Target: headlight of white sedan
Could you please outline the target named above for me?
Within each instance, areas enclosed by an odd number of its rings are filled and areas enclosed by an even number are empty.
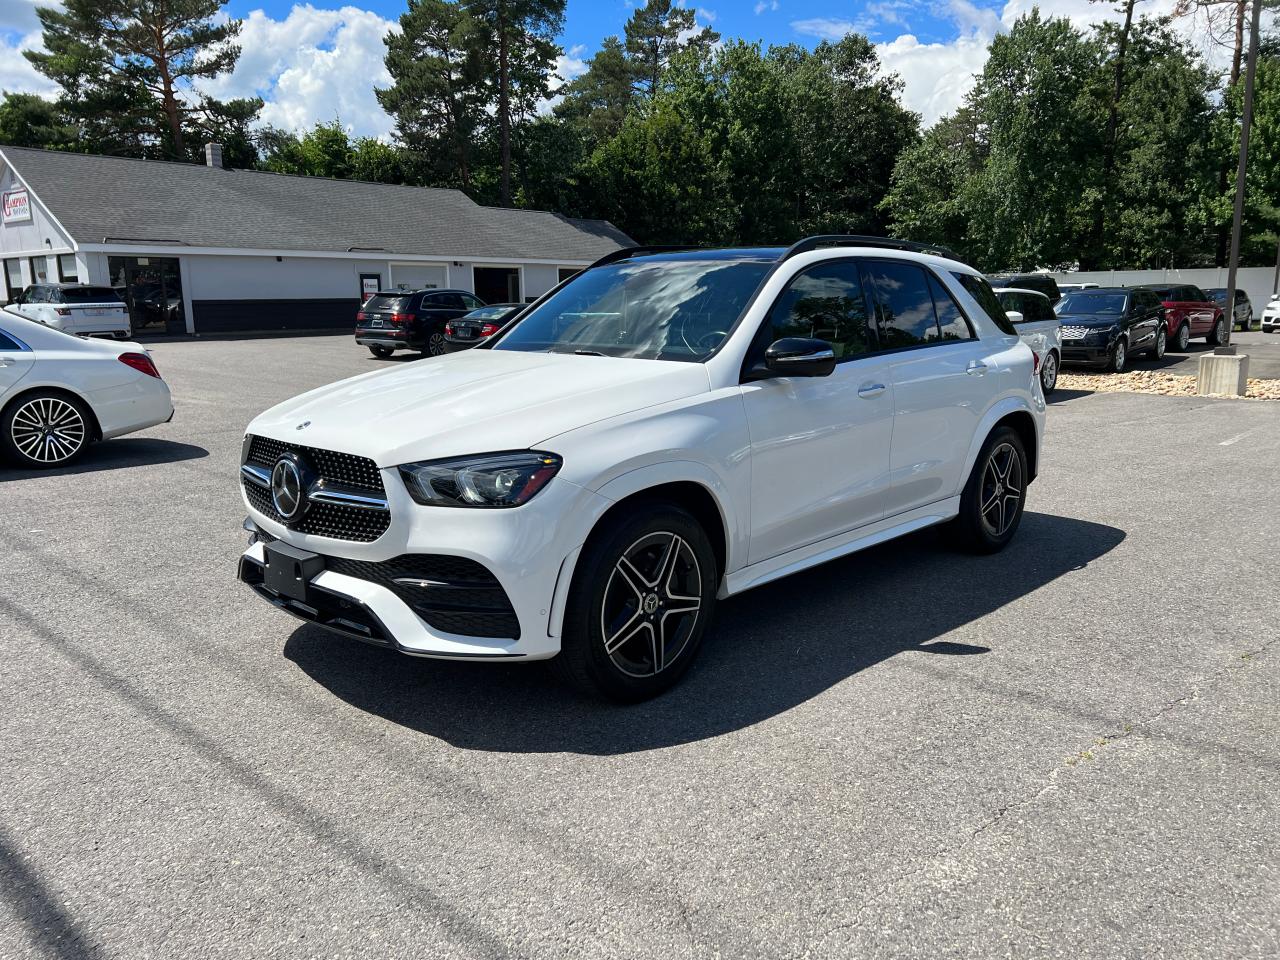
[[[527,502],[553,478],[563,463],[558,455],[536,451],[518,451],[444,460],[419,462],[402,465],[399,470],[410,496],[419,504],[436,506],[498,508],[515,507]]]

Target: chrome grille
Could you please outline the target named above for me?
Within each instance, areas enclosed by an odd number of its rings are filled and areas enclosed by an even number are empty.
[[[1060,336],[1062,340],[1075,340],[1084,339],[1087,335],[1089,328],[1078,325],[1062,325],[1060,328]]]
[[[390,524],[390,512],[365,510],[339,504],[313,502],[305,514],[291,523],[283,519],[275,510],[269,490],[242,479],[242,484],[253,507],[265,515],[302,533],[353,542],[371,542],[385,533]],[[321,479],[381,495],[385,493],[380,472],[372,459],[344,453],[290,444],[264,437],[252,436],[250,440],[247,462],[271,469],[281,454],[291,451],[305,458],[312,466]]]

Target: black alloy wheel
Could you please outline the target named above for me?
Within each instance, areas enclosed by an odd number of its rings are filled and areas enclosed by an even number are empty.
[[[609,518],[592,536],[578,560],[562,633],[562,650],[553,662],[564,678],[587,694],[621,702],[636,702],[655,696],[675,684],[694,660],[714,612],[717,581],[717,562],[705,532],[689,513],[671,504],[645,503],[621,518]]]
[[[1167,333],[1165,327],[1162,325],[1157,331],[1155,343],[1152,349],[1152,356],[1157,360],[1163,359],[1167,351]]]
[[[425,354],[432,357],[443,355],[446,350],[446,340],[443,332],[438,330],[430,334],[427,343]]]
[[[1109,372],[1118,373],[1124,372],[1128,360],[1127,344],[1124,337],[1120,337],[1112,349],[1107,369]]]
[[[950,524],[959,546],[976,553],[994,553],[1004,548],[1016,533],[1024,511],[1029,473],[1027,455],[1020,436],[1012,427],[998,427],[987,439],[962,493],[959,515]]]

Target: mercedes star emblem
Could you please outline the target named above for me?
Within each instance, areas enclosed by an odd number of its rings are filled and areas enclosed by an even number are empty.
[[[311,425],[311,420],[306,420],[296,426],[294,430],[300,431],[306,428]]]
[[[286,520],[293,520],[302,513],[305,503],[301,472],[294,457],[287,455],[281,457],[276,463],[272,471],[270,480],[272,501],[278,513]]]

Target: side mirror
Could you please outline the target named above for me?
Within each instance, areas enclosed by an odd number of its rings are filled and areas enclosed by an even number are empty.
[[[834,371],[836,359],[832,345],[825,340],[806,338],[783,338],[776,341],[767,348],[763,364],[757,364],[749,373],[748,380],[757,380],[772,377],[826,377]]]
[[[1022,312],[1014,310],[1006,310],[1005,313],[1011,323],[1015,325],[1024,322],[1024,315]]]

